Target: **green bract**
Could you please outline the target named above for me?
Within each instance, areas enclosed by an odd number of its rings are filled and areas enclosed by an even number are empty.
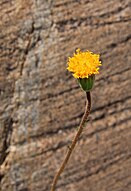
[[[95,80],[95,75],[91,75],[87,78],[78,78],[78,81],[80,86],[84,91],[89,92],[93,87]]]

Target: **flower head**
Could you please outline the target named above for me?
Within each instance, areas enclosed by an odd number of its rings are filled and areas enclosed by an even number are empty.
[[[87,78],[92,75],[94,74],[98,74],[99,72],[99,66],[101,65],[101,61],[99,60],[100,56],[101,55],[95,54],[93,53],[88,51],[84,52],[80,52],[82,51],[79,49],[77,49],[76,52],[73,57],[69,57],[68,65],[67,69],[71,72],[73,72],[73,76],[76,78]]]

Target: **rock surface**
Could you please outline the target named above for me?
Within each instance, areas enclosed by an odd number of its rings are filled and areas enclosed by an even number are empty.
[[[0,3],[0,115],[0,168],[1,191],[49,191],[55,173],[62,161],[68,145],[70,144],[84,111],[85,101],[85,96],[79,87],[75,79],[66,70],[66,65],[67,59],[74,51],[78,47],[84,50],[88,49],[97,53],[101,53],[101,57],[103,64],[100,75],[96,76],[96,82],[94,90],[92,92],[92,109],[89,121],[84,131],[67,167],[59,180],[56,191],[131,191],[131,123],[130,119],[131,115],[130,111],[131,107],[130,76],[131,71],[130,62],[130,29],[129,25],[131,20],[130,15],[129,0],[93,0],[55,0],[1,0]]]

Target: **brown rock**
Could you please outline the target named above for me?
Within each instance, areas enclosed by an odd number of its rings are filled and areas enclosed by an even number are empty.
[[[108,1],[100,0],[90,1],[92,0],[59,0],[55,1],[49,0],[45,1],[41,0],[15,0],[13,1],[1,0],[0,5],[0,90],[0,163],[1,191],[49,191],[55,173],[62,161],[67,148],[76,132],[76,129],[84,112],[85,96],[79,87],[75,79],[66,70],[66,63],[67,59],[74,51],[78,47],[84,50],[88,49],[97,53],[100,53],[103,64],[100,75],[96,76],[96,82],[94,90],[92,92],[92,106],[91,119],[88,123],[84,131],[67,167],[61,177],[57,185],[57,191],[131,191],[131,145],[130,141],[131,133],[130,129],[131,123],[130,118],[131,114],[130,109],[131,102],[130,81],[130,34],[129,25],[130,23],[129,0]]]

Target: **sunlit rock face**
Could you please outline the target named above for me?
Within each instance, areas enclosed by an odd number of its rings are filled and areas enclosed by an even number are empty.
[[[18,0],[10,1],[2,0],[0,3],[0,109],[0,165],[1,191],[49,191],[55,173],[61,163],[75,133],[84,112],[85,102],[85,94],[79,87],[78,83],[66,69],[68,57],[72,55],[77,47],[84,51],[89,50],[101,55],[102,65],[100,70],[100,74],[96,76],[95,84],[92,93],[92,108],[89,120],[68,164],[57,185],[57,191],[123,191],[127,191],[131,190],[130,180],[131,178],[131,158],[130,129],[131,124],[130,119],[131,114],[130,111],[131,98],[130,87],[130,35],[129,0],[120,1],[88,0],[82,0],[78,1],[68,0],[47,1],[39,0]]]

